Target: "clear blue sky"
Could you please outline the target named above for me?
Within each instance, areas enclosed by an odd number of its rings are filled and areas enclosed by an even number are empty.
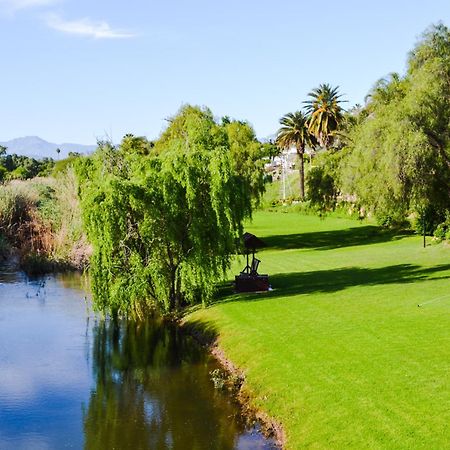
[[[164,118],[174,114],[183,102],[209,106],[216,116],[228,115],[251,122],[260,138],[276,132],[279,117],[300,107],[310,89],[323,82],[339,85],[351,105],[362,102],[369,89],[377,79],[393,71],[404,72],[407,53],[425,28],[440,20],[450,26],[450,0],[330,1],[299,1],[232,0],[219,2],[212,0],[127,0],[0,0],[0,141],[26,135],[36,135],[53,142],[95,143],[96,138],[108,135],[116,142],[127,132],[155,138],[165,125]]]

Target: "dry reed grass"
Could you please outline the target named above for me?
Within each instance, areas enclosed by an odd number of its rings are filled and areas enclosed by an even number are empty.
[[[82,269],[88,264],[91,251],[83,230],[80,206],[77,193],[78,187],[76,176],[72,168],[57,178],[39,178],[23,181],[12,181],[0,187],[0,234],[10,247],[15,248],[19,253],[24,266],[31,265],[33,271],[39,271],[39,265],[45,271],[59,267]]]

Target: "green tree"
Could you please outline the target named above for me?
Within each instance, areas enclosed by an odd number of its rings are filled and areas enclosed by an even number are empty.
[[[228,123],[222,119],[222,123],[227,133],[230,155],[233,162],[233,169],[235,173],[243,179],[247,180],[247,183],[242,185],[244,191],[240,194],[246,204],[250,203],[253,201],[258,202],[264,190],[263,151],[262,145],[257,139],[254,131],[248,123],[241,121],[229,120]]]
[[[321,147],[329,148],[332,144],[334,139],[338,133],[339,127],[343,120],[343,110],[341,105],[343,101],[341,99],[342,95],[338,91],[339,87],[333,87],[328,84],[322,84],[317,88],[313,89],[308,95],[310,99],[304,102],[306,112],[309,118],[308,123],[309,132],[314,135],[319,143]]]
[[[261,149],[260,154],[262,158],[269,158],[272,163],[274,159],[274,158],[280,155],[280,148],[271,140],[267,141],[269,142],[265,142],[261,143]]]
[[[282,149],[286,149],[287,150],[292,147],[295,147],[299,158],[299,165],[300,197],[303,201],[305,197],[305,190],[304,157],[306,146],[314,147],[316,142],[314,138],[309,131],[308,126],[308,117],[301,111],[295,111],[297,112],[287,114],[282,117],[279,122],[281,126],[277,133],[276,144]]]
[[[92,260],[92,281],[94,297],[97,307],[114,315],[128,313],[141,316],[150,308],[157,307],[165,311],[177,310],[183,305],[208,301],[214,291],[215,282],[223,277],[242,231],[242,221],[251,215],[253,195],[255,195],[254,173],[259,167],[237,167],[234,152],[242,148],[247,141],[242,136],[237,145],[226,126],[217,124],[209,110],[185,105],[176,116],[170,119],[169,125],[155,145],[155,151],[142,155],[142,143],[130,140],[117,148],[103,144],[92,157],[79,160],[77,169],[81,182],[81,199],[86,228],[94,249]]]
[[[435,221],[445,218],[445,212],[450,206],[450,46],[450,34],[447,28],[440,24],[427,30],[411,54],[408,63],[408,70],[404,78],[393,76],[378,84],[369,103],[370,113],[363,122],[356,127],[352,135],[352,153],[343,177],[347,192],[355,193],[359,201],[365,208],[374,212],[382,223],[401,222],[412,212],[419,216],[426,210]]]
[[[366,104],[366,109],[371,113],[378,105],[386,105],[394,99],[400,96],[404,92],[405,82],[398,73],[392,72],[386,77],[380,78],[375,84],[369,93],[365,98]]]
[[[309,172],[306,180],[308,188],[308,199],[312,205],[321,213],[334,209],[337,202],[341,187],[341,166],[345,164],[348,156],[349,150],[347,147],[339,150],[332,149],[331,151],[319,153],[314,160],[314,166]]]

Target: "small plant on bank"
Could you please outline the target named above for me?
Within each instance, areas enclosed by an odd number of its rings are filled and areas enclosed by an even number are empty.
[[[225,371],[218,368],[214,370],[210,371],[210,378],[213,383],[215,388],[219,390],[225,390],[229,391],[233,393],[237,393],[240,389],[244,381],[244,377],[242,375]]]

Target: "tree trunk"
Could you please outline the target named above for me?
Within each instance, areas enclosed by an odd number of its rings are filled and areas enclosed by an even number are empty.
[[[301,147],[297,149],[297,151],[299,159],[299,172],[300,192],[300,199],[303,201],[305,198],[305,184],[304,177],[305,179],[304,172],[304,147]]]
[[[171,266],[170,273],[170,278],[169,301],[169,312],[178,312],[182,304],[183,297],[181,291],[181,281],[178,269],[180,264],[176,264]]]

